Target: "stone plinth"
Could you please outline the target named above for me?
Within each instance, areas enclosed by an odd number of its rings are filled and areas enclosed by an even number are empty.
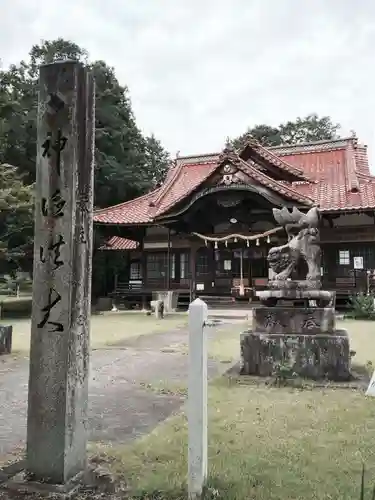
[[[153,300],[159,300],[163,301],[164,305],[164,311],[167,313],[171,313],[176,311],[177,307],[178,297],[178,293],[173,291],[157,291],[153,293]]]
[[[302,300],[309,301],[315,301],[319,307],[335,307],[335,302],[336,292],[323,290],[303,288],[299,288],[296,286],[292,286],[294,282],[290,281],[291,284],[289,288],[264,290],[255,292],[257,296],[263,305],[275,306],[279,300],[294,300],[298,301]]]
[[[333,334],[335,329],[335,312],[333,308],[304,308],[282,307],[265,307],[253,309],[253,330],[258,333],[277,334],[288,334],[295,332],[305,335],[309,335],[322,333],[327,334]]]
[[[269,289],[273,289],[285,291],[286,290],[320,290],[321,286],[321,280],[293,280],[289,279],[285,280],[278,280],[272,279],[274,280],[269,280],[267,285]]]
[[[313,335],[291,334],[267,334],[249,331],[241,334],[241,357],[242,361],[241,374],[246,375],[270,376],[274,375],[275,367],[279,364],[286,364],[299,376],[314,379],[326,379],[337,381],[346,381],[351,378],[350,369],[350,360],[349,339],[346,330],[338,330],[333,334],[317,334]]]

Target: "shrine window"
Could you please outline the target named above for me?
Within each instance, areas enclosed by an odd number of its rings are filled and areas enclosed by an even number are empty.
[[[350,265],[350,251],[348,250],[339,250],[339,265]]]
[[[189,254],[186,252],[184,252],[180,254],[180,279],[184,279],[188,278],[189,274]]]
[[[209,268],[209,258],[207,250],[208,249],[198,250],[197,254],[196,269],[197,275],[208,275],[210,271]]]
[[[141,265],[139,261],[132,261],[130,264],[130,280],[137,280],[141,279]]]
[[[156,253],[147,253],[146,261],[147,271],[147,278],[152,279],[157,279],[164,278],[167,274],[167,261],[168,257],[166,252],[160,252]]]
[[[176,255],[174,252],[171,256],[170,269],[170,278],[173,280],[175,280],[176,276]]]

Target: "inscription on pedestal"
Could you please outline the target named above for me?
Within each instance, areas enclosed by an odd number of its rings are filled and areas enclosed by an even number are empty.
[[[334,333],[335,327],[335,314],[333,308],[308,308],[274,307],[253,308],[253,329],[259,333],[278,334],[285,334],[298,333],[305,334]]]

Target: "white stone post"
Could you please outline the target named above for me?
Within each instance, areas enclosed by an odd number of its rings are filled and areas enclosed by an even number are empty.
[[[189,305],[189,361],[188,384],[188,492],[189,500],[195,500],[200,498],[207,478],[207,385],[208,381],[207,368],[207,340],[204,326],[208,316],[208,309],[205,302],[198,298]]]
[[[37,482],[64,485],[85,470],[86,463],[89,347],[89,331],[91,294],[92,232],[94,153],[94,86],[92,75],[77,61],[63,61],[42,66],[40,70],[39,90],[35,207],[34,267],[27,435],[27,470],[29,478]]]

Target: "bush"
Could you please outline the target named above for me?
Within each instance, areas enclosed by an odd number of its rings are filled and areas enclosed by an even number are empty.
[[[356,295],[349,298],[350,302],[349,301],[351,312],[345,316],[354,319],[358,319],[375,320],[375,307],[374,303],[375,299],[375,296],[371,294],[367,295],[363,293],[360,293]]]

